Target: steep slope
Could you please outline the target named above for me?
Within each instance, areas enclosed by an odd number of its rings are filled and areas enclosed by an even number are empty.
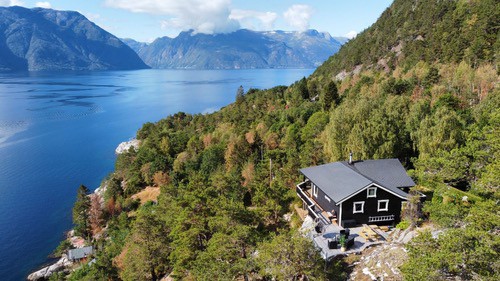
[[[311,68],[319,65],[338,50],[341,44],[326,33],[319,33],[315,31],[309,31],[304,33],[276,31],[272,32],[256,32],[248,30],[239,30],[233,33],[212,35],[200,34],[194,34],[190,31],[181,33],[175,38],[162,37],[138,51],[139,56],[150,66],[154,68],[178,68],[201,69],[229,69],[252,68]]]
[[[407,1],[403,0],[395,0],[393,4],[382,14],[377,22],[356,37],[356,40],[352,40],[345,44],[341,50],[316,71],[316,76],[329,73],[336,75],[344,71],[348,73],[356,68],[380,68],[387,71],[399,65],[407,67],[421,60],[431,63],[444,62],[459,62],[464,59],[468,64],[476,66],[484,62],[493,62],[498,63],[498,57],[500,45],[499,29],[500,23],[500,2],[493,0],[470,1],[460,0],[448,0],[444,1],[424,0]]]
[[[0,71],[12,71],[71,70],[96,70],[119,69],[139,69],[147,67],[134,52],[117,38],[96,25],[77,12],[37,8],[33,9],[18,7],[0,7]]]

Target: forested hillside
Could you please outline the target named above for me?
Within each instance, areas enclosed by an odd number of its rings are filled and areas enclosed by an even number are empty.
[[[498,87],[498,1],[432,1],[396,0],[375,25],[347,44],[311,77],[303,79],[288,87],[281,86],[266,90],[238,91],[235,102],[215,113],[203,115],[175,114],[155,123],[145,124],[137,133],[141,146],[117,157],[116,170],[105,182],[103,220],[93,219],[80,233],[87,236],[98,248],[97,261],[71,274],[70,280],[156,280],[168,274],[175,279],[194,280],[293,280],[301,277],[307,280],[344,280],[348,277],[341,259],[329,264],[328,270],[311,243],[296,232],[301,223],[294,211],[294,205],[301,206],[293,188],[299,181],[299,168],[347,158],[351,150],[357,159],[400,158],[421,190],[428,194],[424,219],[405,221],[411,228],[423,223],[434,225],[440,234],[425,232],[408,244],[408,260],[401,269],[406,280],[499,280],[500,221],[499,194],[500,165],[500,95]],[[162,189],[157,203],[141,204],[130,197],[149,186]],[[382,58],[388,58],[386,67],[363,67],[351,72],[356,65],[375,65]],[[341,70],[347,70],[342,80],[334,79]],[[400,57],[390,49],[401,44]],[[90,211],[100,210],[99,204],[90,204]],[[77,220],[77,227],[87,225]]]
[[[354,70],[359,71],[359,68],[368,69],[382,69],[386,71],[394,70],[398,66],[406,69],[410,68],[420,61],[425,61],[429,63],[459,63],[463,61],[475,68],[483,63],[490,62],[498,65],[498,53],[494,51],[500,47],[500,39],[498,35],[498,28],[500,24],[500,12],[498,0],[446,0],[442,1],[428,0],[400,1],[396,0],[380,17],[376,23],[352,40],[348,42],[338,55],[333,56],[316,71],[316,76],[323,75],[336,75],[343,71],[350,72]]]

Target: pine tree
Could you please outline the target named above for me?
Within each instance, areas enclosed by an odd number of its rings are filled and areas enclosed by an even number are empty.
[[[88,188],[84,185],[80,185],[77,192],[77,198],[73,208],[73,219],[75,234],[81,236],[85,238],[89,238],[90,232],[89,215],[89,211],[91,203],[88,195],[90,192]]]
[[[325,89],[322,91],[320,99],[321,104],[324,111],[329,111],[329,110],[332,106],[332,104],[337,105],[338,105],[339,101],[339,96],[337,87],[335,83],[336,82],[330,81],[327,85]]]
[[[244,96],[244,89],[242,85],[241,84],[237,90],[236,95],[236,102],[239,103],[241,102]]]

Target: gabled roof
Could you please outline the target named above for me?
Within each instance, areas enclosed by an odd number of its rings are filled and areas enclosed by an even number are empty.
[[[300,171],[310,180],[338,204],[347,198],[374,184],[382,187],[400,197],[406,198],[408,194],[400,189],[402,187],[410,187],[416,185],[408,175],[398,159],[381,159],[375,160],[357,161],[350,164],[346,161],[330,163],[318,166],[301,169]]]
[[[88,246],[82,248],[72,249],[68,251],[68,259],[71,260],[76,260],[81,259],[93,253],[93,248],[92,246]]]
[[[372,179],[381,185],[388,188],[392,188],[411,187],[415,185],[414,181],[407,175],[406,171],[398,159],[381,159],[377,160],[369,160],[353,162],[353,164],[350,164],[346,161],[341,162],[347,166],[368,178]]]

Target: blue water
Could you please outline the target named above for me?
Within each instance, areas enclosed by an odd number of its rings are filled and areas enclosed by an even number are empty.
[[[71,228],[71,210],[78,186],[83,183],[93,190],[98,187],[102,179],[113,170],[115,158],[114,150],[119,143],[132,138],[143,123],[157,121],[170,114],[180,111],[191,113],[205,113],[214,111],[234,101],[236,91],[240,84],[247,90],[251,88],[268,88],[280,85],[288,85],[304,76],[311,74],[313,70],[237,70],[227,71],[142,70],[86,73],[46,73],[0,74],[0,280],[23,280],[30,271],[48,263],[47,257],[62,239],[65,231]]]

